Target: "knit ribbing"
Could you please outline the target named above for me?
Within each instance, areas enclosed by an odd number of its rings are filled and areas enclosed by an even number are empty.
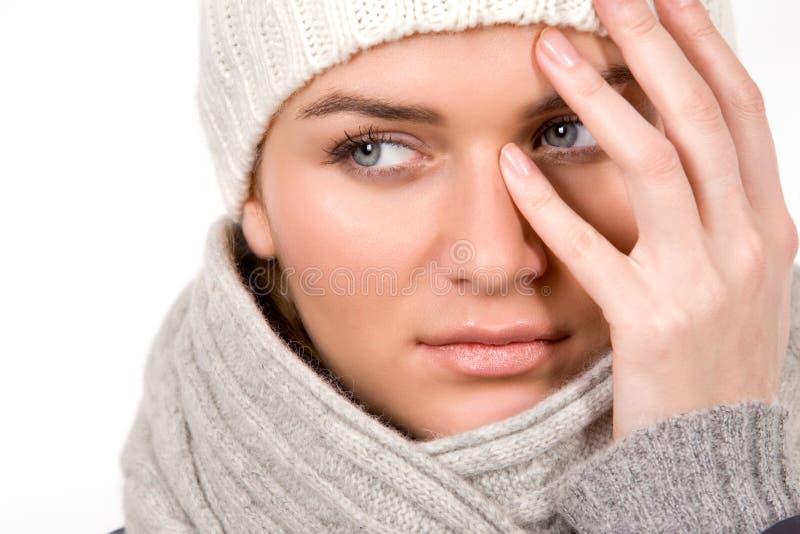
[[[269,1],[237,0],[202,0],[197,102],[226,210],[231,219],[240,221],[242,204],[249,189],[250,172],[256,156],[256,147],[267,129],[274,113],[287,98],[329,67],[345,61],[358,51],[418,33],[464,30],[482,25],[506,23],[522,26],[532,24],[561,25],[606,36],[590,0],[396,0],[380,2],[372,0],[284,0]],[[736,48],[735,29],[728,0],[702,0],[714,22],[731,45]],[[654,11],[653,0],[647,0]]]
[[[190,322],[196,326],[192,336],[201,344],[192,358],[200,358],[196,364],[186,359],[187,378],[195,368],[206,371],[196,386],[210,388],[191,398],[187,410],[204,404],[202,396],[211,396],[219,406],[226,407],[227,416],[206,411],[194,419],[190,410],[187,416],[188,425],[201,428],[227,417],[232,423],[214,430],[234,434],[232,441],[200,458],[203,464],[236,452],[240,457],[228,459],[233,465],[275,456],[277,447],[287,466],[278,461],[270,465],[276,479],[263,481],[267,487],[292,485],[293,498],[286,501],[303,502],[297,495],[307,493],[316,506],[293,514],[295,522],[281,527],[295,533],[314,526],[314,516],[330,507],[329,515],[321,519],[327,532],[340,521],[370,527],[369,531],[386,531],[390,526],[398,531],[509,532],[520,528],[495,500],[464,483],[463,477],[498,471],[534,458],[558,442],[579,433],[582,427],[597,418],[610,404],[609,356],[537,408],[486,428],[422,444],[410,442],[346,399],[288,350],[263,321],[251,298],[236,276],[230,253],[230,228],[219,223],[212,231],[206,256],[208,268],[201,273],[202,291],[194,291],[192,310],[201,310]],[[266,424],[238,437],[242,412]],[[237,443],[267,435],[272,437],[263,449],[246,450]],[[443,451],[443,462],[425,453],[427,448]],[[554,505],[538,507],[550,516],[533,518],[551,520]],[[237,341],[227,347],[214,345],[214,338]],[[227,510],[234,504],[223,500],[219,505]],[[263,503],[263,514],[276,513]],[[546,468],[553,469],[562,465],[552,461]],[[596,448],[605,445],[605,441],[595,440]],[[249,357],[257,368],[246,365]],[[246,491],[258,491],[256,485]]]
[[[580,532],[655,533],[736,532],[757,534],[781,519],[800,513],[800,494],[790,470],[786,447],[785,422],[789,412],[784,405],[768,405],[762,401],[746,401],[732,405],[724,405],[675,417],[638,431],[617,442],[599,457],[586,463],[563,489],[561,512]]]

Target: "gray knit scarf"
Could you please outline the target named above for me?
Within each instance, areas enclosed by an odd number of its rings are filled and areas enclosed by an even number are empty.
[[[370,413],[303,361],[271,327],[237,270],[232,251],[233,225],[223,216],[209,227],[203,267],[177,297],[153,342],[145,369],[142,401],[122,455],[125,518],[127,533],[154,532],[254,533],[261,532],[573,532],[557,510],[557,495],[571,467],[611,444],[611,352],[606,352],[574,379],[528,410],[476,429],[430,441],[414,441]]]

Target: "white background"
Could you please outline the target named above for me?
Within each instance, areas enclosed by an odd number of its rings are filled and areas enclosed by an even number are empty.
[[[107,532],[123,524],[118,456],[139,400],[142,368],[148,347],[169,304],[200,265],[206,226],[223,210],[194,106],[198,7],[194,1],[0,0],[0,237],[3,248],[0,291],[0,532]],[[764,92],[780,159],[784,191],[795,221],[800,223],[800,105],[800,41],[796,25],[800,17],[800,4],[794,0],[737,0],[734,4],[742,60]]]

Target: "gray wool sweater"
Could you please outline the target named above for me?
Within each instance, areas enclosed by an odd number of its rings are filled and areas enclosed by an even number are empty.
[[[134,534],[145,532],[547,532],[554,533],[729,532],[757,534],[781,520],[800,513],[800,264],[794,268],[791,333],[777,406],[751,400],[675,416],[614,442],[611,438],[611,351],[540,403],[516,415],[463,433],[423,442],[412,441],[350,399],[280,339],[237,271],[234,242],[240,234],[227,218],[220,218],[209,227],[203,267],[177,297],[154,339],[145,369],[141,403],[121,457],[126,532]]]

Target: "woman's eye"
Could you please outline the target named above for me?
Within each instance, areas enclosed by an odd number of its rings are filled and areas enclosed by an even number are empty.
[[[597,144],[594,138],[585,126],[578,120],[570,120],[556,123],[546,127],[540,136],[541,140],[541,144],[558,148],[575,148],[580,147],[593,146]]]
[[[352,158],[358,165],[366,167],[389,167],[399,164],[406,162],[405,156],[413,155],[414,150],[399,144],[390,142],[366,142],[358,144],[352,152]]]
[[[400,141],[391,134],[374,130],[371,125],[367,132],[354,138],[345,131],[346,140],[334,142],[334,148],[324,150],[331,157],[323,163],[342,165],[346,171],[353,174],[371,177],[382,177],[389,178],[407,173],[419,166],[419,161],[425,157],[414,157],[423,145],[417,143]]]

